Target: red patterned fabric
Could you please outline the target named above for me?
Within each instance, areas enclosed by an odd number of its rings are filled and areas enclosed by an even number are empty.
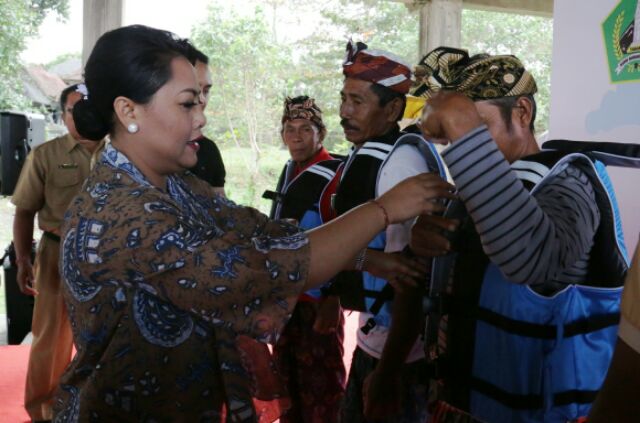
[[[287,385],[291,399],[291,408],[280,419],[280,423],[337,423],[341,400],[344,394],[346,371],[343,360],[344,319],[342,315],[335,332],[328,334],[321,334],[312,330],[317,314],[317,303],[299,302],[290,320],[274,348],[274,356],[279,370]]]
[[[411,85],[411,71],[409,66],[400,58],[388,52],[377,50],[368,50],[366,44],[359,42],[355,44],[351,41],[347,45],[347,54],[343,66],[343,74],[348,78],[353,78],[371,82],[384,86],[392,90],[403,94],[407,94]]]

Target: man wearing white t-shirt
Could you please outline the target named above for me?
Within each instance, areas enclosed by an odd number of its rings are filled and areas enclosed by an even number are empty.
[[[377,422],[392,421],[396,423],[426,421],[427,379],[423,348],[414,325],[403,323],[408,319],[418,320],[421,316],[408,313],[396,314],[393,310],[415,310],[420,313],[421,296],[417,288],[408,288],[394,293],[387,280],[375,276],[380,253],[401,253],[409,242],[412,220],[401,224],[388,225],[386,230],[377,235],[356,262],[361,272],[340,274],[336,279],[336,286],[362,286],[360,324],[341,417],[342,422],[358,423],[373,419]],[[368,49],[363,43],[347,45],[347,57],[343,67],[345,79],[341,95],[340,117],[345,137],[354,145],[344,166],[332,203],[333,210],[340,215],[361,204],[375,199],[401,181],[416,174],[440,170],[436,150],[419,136],[400,132],[398,124],[405,107],[405,96],[409,89],[411,72],[408,66],[390,53]],[[376,419],[389,411],[376,409],[378,404],[394,408],[391,420]],[[342,305],[349,309],[349,298]],[[380,361],[384,349],[384,361]]]

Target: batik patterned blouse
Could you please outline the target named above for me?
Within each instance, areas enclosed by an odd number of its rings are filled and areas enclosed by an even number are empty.
[[[73,201],[65,217],[60,265],[77,354],[62,378],[55,405],[57,422],[124,421],[147,422],[219,422],[224,418],[236,422],[269,421],[277,418],[277,410],[269,405],[278,402],[277,379],[269,364],[266,342],[272,342],[286,322],[304,285],[309,265],[309,239],[295,227],[279,221],[271,221],[255,210],[237,205],[212,193],[210,187],[193,176],[169,176],[166,191],[153,187],[132,163],[114,147],[108,146],[80,193]]]

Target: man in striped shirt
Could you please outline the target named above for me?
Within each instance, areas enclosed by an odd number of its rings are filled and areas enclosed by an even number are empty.
[[[451,249],[453,243],[458,254],[439,295],[449,298],[444,312],[438,316],[439,333],[447,341],[426,346],[440,379],[432,421],[450,421],[466,414],[467,421],[571,421],[586,416],[607,369],[615,336],[615,325],[624,265],[614,274],[603,275],[602,269],[621,257],[603,258],[615,248],[604,244],[605,232],[614,226],[609,216],[615,214],[596,181],[605,177],[586,156],[541,152],[534,136],[536,82],[515,56],[469,55],[464,50],[439,48],[428,54],[420,64],[428,71],[413,92],[428,98],[420,123],[425,138],[449,145],[442,153],[465,209],[456,240],[450,241],[433,229],[448,221],[435,217],[423,217],[413,230],[412,248],[419,254]]]

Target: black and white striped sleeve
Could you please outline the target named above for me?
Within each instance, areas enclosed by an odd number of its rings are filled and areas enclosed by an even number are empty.
[[[600,219],[593,187],[584,173],[574,166],[569,166],[533,195],[527,191],[497,147],[486,126],[481,126],[467,134],[444,151],[442,156],[449,168],[451,175],[480,236],[484,251],[493,263],[497,265],[509,280],[517,283],[536,284],[554,280],[561,280],[571,282],[574,277],[577,283],[586,273],[586,263]]]

